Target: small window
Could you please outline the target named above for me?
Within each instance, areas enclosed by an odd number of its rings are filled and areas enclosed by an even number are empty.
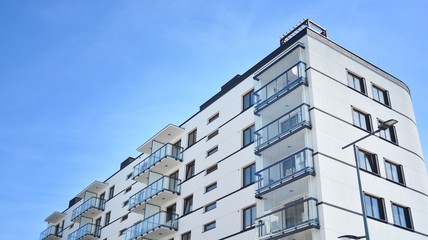
[[[366,212],[367,216],[378,219],[386,221],[386,217],[384,203],[383,199],[368,195],[365,194],[365,198]]]
[[[126,189],[125,190],[125,194],[131,191],[132,190],[132,186],[131,186]]]
[[[207,157],[210,156],[218,151],[218,146],[215,146],[215,147],[211,149],[208,151],[207,152]]]
[[[219,117],[219,113],[214,114],[216,115],[211,116],[208,120],[208,124],[212,122],[218,118]]]
[[[404,177],[403,169],[401,165],[395,164],[389,161],[385,161],[386,177],[390,180],[404,185],[405,184]]]
[[[184,204],[183,215],[186,214],[190,213],[192,211],[193,205],[193,195],[190,196],[184,199]]]
[[[186,180],[189,179],[194,176],[195,172],[195,161],[192,161],[192,162],[186,165],[186,176],[185,178]]]
[[[99,198],[103,200],[105,199],[105,192],[102,192],[104,193],[100,194]]]
[[[379,132],[379,136],[384,139],[391,142],[396,143],[397,143],[397,140],[395,128],[394,126],[390,126],[388,129],[384,130],[382,130]],[[382,121],[379,121],[379,125],[383,124],[382,123]]]
[[[216,208],[216,202],[214,202],[205,206],[205,212],[211,211],[212,210]]]
[[[126,176],[126,180],[130,179],[132,177],[132,173],[131,173]]]
[[[104,226],[106,226],[110,223],[111,211],[109,212],[107,212],[105,216],[105,221]]]
[[[119,231],[119,236],[120,236],[124,235],[127,229],[126,228]]]
[[[348,86],[352,88],[357,91],[362,93],[365,94],[367,93],[365,87],[364,79],[353,74],[349,73],[348,74]]]
[[[211,184],[205,188],[205,192],[209,192],[217,188],[217,182]]]
[[[255,182],[255,165],[254,163],[249,166],[244,168],[243,171],[243,185],[244,187],[249,185]]]
[[[194,130],[188,134],[188,147],[189,147],[195,144],[196,143],[197,135],[197,129]]]
[[[392,203],[392,207],[393,213],[394,224],[405,228],[412,229],[413,229],[413,226],[411,217],[411,213],[410,208],[401,206],[396,204]]]
[[[370,115],[359,111],[355,109],[353,109],[353,117],[354,125],[360,128],[370,132],[372,131],[370,116]]]
[[[127,206],[129,204],[129,200],[127,200],[123,202],[123,207]]]
[[[183,234],[182,233],[181,240],[191,240],[191,232],[188,232]]]
[[[360,168],[373,173],[378,174],[379,174],[379,170],[377,162],[377,157],[375,154],[369,153],[365,151],[358,149],[358,155]]]
[[[208,231],[213,229],[216,228],[216,222],[214,221],[215,222],[211,222],[209,223],[204,225],[204,231]]]
[[[218,129],[208,135],[207,137],[207,141],[218,135],[219,132]]]
[[[218,169],[218,165],[216,164],[206,169],[206,175],[207,175],[217,170]]]
[[[382,89],[374,85],[372,86],[373,94],[373,99],[385,105],[390,106],[389,96],[388,91]]]
[[[114,186],[112,186],[109,190],[109,199],[113,198],[114,194]]]
[[[244,111],[252,106],[253,106],[254,102],[253,100],[253,96],[254,90],[251,90],[251,91],[244,95],[243,98],[243,111]]]
[[[250,227],[254,226],[255,222],[256,214],[256,206],[254,205],[252,206],[247,208],[243,210],[243,228],[244,230]]]
[[[127,214],[123,216],[122,215],[121,221],[126,221],[124,220],[128,219],[128,214]]]
[[[243,130],[243,147],[247,146],[253,143],[254,141],[254,136],[255,126],[253,125]]]

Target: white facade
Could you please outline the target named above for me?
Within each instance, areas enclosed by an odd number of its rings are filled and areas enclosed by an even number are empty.
[[[394,127],[371,136],[357,143],[361,179],[368,218],[368,227],[371,239],[428,239],[428,181],[409,90],[404,83],[329,40],[321,27],[311,28],[312,21],[305,21],[302,28],[296,28],[281,42],[281,46],[244,74],[238,75],[223,86],[220,92],[202,105],[200,111],[179,126],[169,125],[138,148],[142,154],[134,159],[130,158],[123,162],[120,170],[103,182],[96,181],[80,192],[65,211],[52,213],[47,219],[48,229],[41,234],[40,239],[157,239],[161,240],[198,239],[261,239],[330,240],[345,235],[364,236],[364,229],[356,171],[356,164],[352,147],[342,150],[343,146],[376,130],[380,123],[389,119],[399,120]]]

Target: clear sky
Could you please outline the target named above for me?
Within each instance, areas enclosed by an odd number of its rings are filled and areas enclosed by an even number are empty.
[[[120,163],[129,156],[137,156],[136,148],[169,123],[180,124],[198,111],[199,106],[219,90],[222,85],[238,73],[243,73],[280,45],[278,38],[304,18],[309,18],[327,28],[331,39],[402,80],[410,87],[424,152],[428,153],[427,71],[428,35],[428,1],[374,1],[370,0],[338,1],[253,1],[249,0],[227,1],[142,1],[83,0],[61,1],[0,0],[0,187],[0,239],[37,239],[46,226],[44,219],[54,211],[63,211],[68,205],[68,201],[95,180],[103,181],[119,169]]]

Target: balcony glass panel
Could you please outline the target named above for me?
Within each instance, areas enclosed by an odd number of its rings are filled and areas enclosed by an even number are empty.
[[[256,191],[256,195],[273,187],[278,185],[289,181],[305,174],[310,174],[314,173],[312,153],[312,149],[304,149],[284,159],[261,170],[255,173],[258,179],[258,188]]]
[[[305,125],[310,126],[309,107],[307,104],[303,104],[291,111],[283,115],[278,118],[255,132],[256,138],[256,150],[257,150],[283,136],[293,132],[300,127]]]
[[[254,93],[255,101],[255,109],[256,111],[262,108],[272,100],[292,90],[296,87],[302,84],[307,84],[305,68],[306,68],[306,64],[302,62],[299,62],[269,82]]]
[[[59,238],[62,237],[62,231],[63,229],[59,227],[55,226],[49,226],[47,229],[40,234],[40,240],[43,240],[50,236],[55,236]]]
[[[82,238],[86,236],[93,236],[99,238],[101,233],[101,227],[102,226],[89,223],[81,227],[77,230],[69,235],[67,239],[70,240],[77,240]]]
[[[309,228],[319,228],[318,214],[316,205],[317,201],[315,198],[309,198],[304,200],[299,200],[286,205],[283,208],[267,214],[261,217],[257,218],[257,221],[259,238],[264,239],[275,237],[282,237],[293,234],[297,232],[303,231]]]
[[[150,168],[163,159],[167,157],[169,157],[182,161],[182,152],[183,148],[179,146],[177,146],[170,144],[165,144],[159,149],[154,152],[137,165],[134,167],[133,171],[133,175],[134,179],[136,177]]]
[[[161,178],[152,183],[137,193],[129,198],[129,210],[153,197],[157,194],[166,190],[175,193],[179,194],[180,192],[181,185],[181,180],[165,176]]]
[[[149,232],[159,227],[165,227],[169,229],[178,230],[178,214],[164,211],[161,211],[157,213],[128,228],[125,235],[125,240],[129,240],[143,236]]]
[[[91,198],[82,203],[80,206],[73,210],[71,218],[72,220],[78,217],[86,211],[92,208],[102,210],[100,211],[104,211],[105,205],[105,199],[95,198],[97,197],[91,197]]]

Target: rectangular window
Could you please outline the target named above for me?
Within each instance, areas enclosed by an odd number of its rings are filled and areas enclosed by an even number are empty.
[[[385,161],[386,176],[387,178],[388,179],[401,184],[405,184],[404,180],[404,176],[402,166],[388,161]]]
[[[243,185],[244,187],[249,185],[255,182],[255,165],[253,162],[253,164],[249,166],[244,168],[243,171]]]
[[[128,219],[128,214],[127,214],[123,216],[122,215],[121,221],[126,221],[124,220]]]
[[[373,94],[373,99],[385,105],[390,106],[389,96],[388,91],[382,89],[374,85],[372,86]]]
[[[365,198],[366,212],[367,216],[378,219],[386,221],[386,216],[385,211],[384,202],[382,198],[379,198],[368,195],[365,194]]]
[[[410,229],[414,229],[413,228],[411,217],[411,213],[410,208],[401,206],[396,204],[392,203],[392,208],[394,223],[396,225]]]
[[[377,162],[377,157],[375,154],[369,153],[360,149],[358,149],[358,155],[360,168],[373,173],[378,174],[379,174],[379,170]]]
[[[218,151],[218,146],[215,146],[215,147],[211,149],[208,151],[207,152],[207,157],[210,156]]]
[[[392,126],[385,130],[381,130],[379,133],[379,136],[384,139],[391,142],[396,143],[397,143],[397,140],[395,128],[396,127]],[[379,125],[383,124],[382,123],[382,121],[379,121]]]
[[[212,210],[216,208],[216,202],[214,202],[205,206],[205,212],[211,211]]]
[[[365,94],[367,93],[365,87],[364,79],[353,74],[349,73],[348,74],[348,86],[352,88],[357,91],[362,93]]]
[[[243,98],[243,111],[244,111],[252,106],[253,106],[254,102],[253,100],[253,96],[254,90],[251,90],[251,91],[244,95]]]
[[[183,234],[182,233],[181,240],[191,240],[191,232],[188,232]]]
[[[252,206],[247,208],[243,210],[243,228],[244,230],[248,228],[253,226],[255,224],[256,212],[256,206],[254,205]]]
[[[218,118],[219,117],[219,113],[214,114],[216,115],[211,116],[208,120],[208,124],[212,122]]]
[[[207,137],[207,141],[211,139],[217,135],[218,135],[219,132],[218,129],[208,135]]]
[[[126,189],[125,190],[125,194],[132,190],[132,186],[131,186]]]
[[[216,222],[214,221],[215,222],[211,222],[209,223],[204,225],[204,231],[208,231],[213,229],[216,228]]]
[[[196,143],[197,135],[197,129],[194,130],[188,134],[188,147],[189,147],[195,144]]]
[[[247,146],[253,143],[254,142],[254,138],[255,126],[253,125],[243,130],[243,147]]]
[[[109,190],[109,199],[113,198],[114,194],[114,186],[112,186]]]
[[[105,221],[104,226],[107,226],[110,222],[111,212],[107,212],[105,216]]]
[[[101,193],[103,194],[100,194],[99,198],[104,200],[105,198],[105,192]]]
[[[194,176],[195,172],[195,161],[192,161],[192,162],[186,165],[186,176],[185,178],[186,180],[189,179]]]
[[[126,176],[126,180],[130,179],[132,177],[132,173],[130,173]]]
[[[124,235],[127,229],[126,228],[119,231],[119,236],[120,236]]]
[[[216,164],[212,166],[208,168],[207,167],[206,174],[207,175],[217,170],[218,169],[218,165]]]
[[[353,109],[353,119],[354,125],[360,128],[370,132],[372,131],[370,116],[370,115],[359,111],[355,109]]]
[[[217,188],[217,182],[216,182],[212,184],[211,184],[205,188],[205,192],[209,192]]]
[[[123,202],[123,207],[127,206],[129,204],[129,200],[127,200]]]
[[[190,196],[184,199],[184,205],[183,214],[187,214],[191,212],[193,207],[193,195]]]

